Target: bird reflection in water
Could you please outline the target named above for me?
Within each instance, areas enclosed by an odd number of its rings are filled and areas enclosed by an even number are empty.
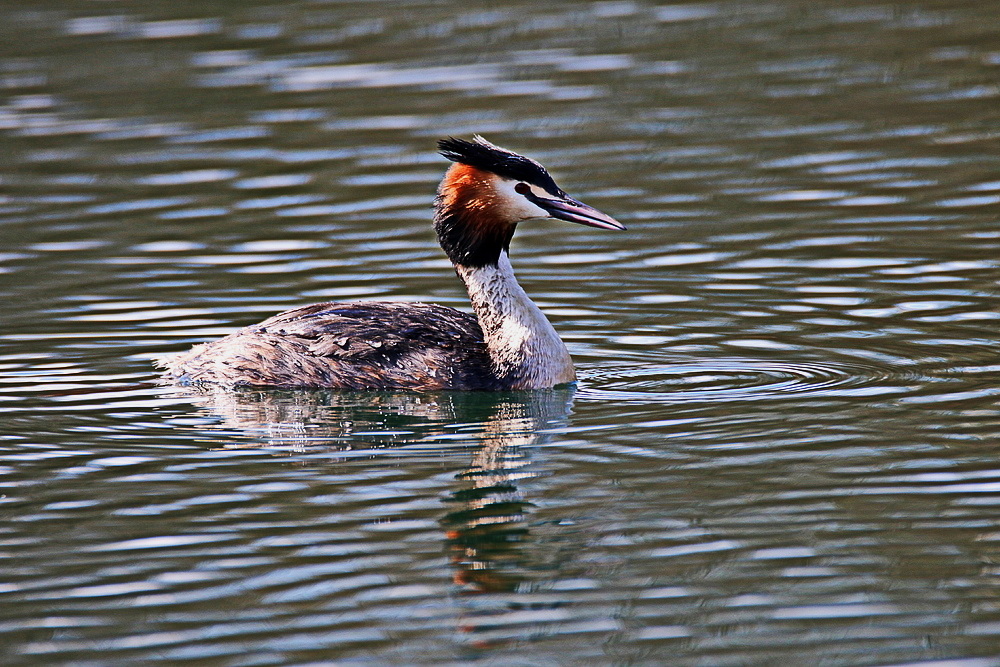
[[[454,580],[466,593],[515,591],[521,579],[516,574],[522,565],[519,547],[528,533],[524,518],[529,505],[518,488],[517,481],[535,474],[529,471],[530,453],[526,448],[538,442],[539,428],[547,420],[539,419],[538,405],[522,401],[500,401],[492,417],[485,421],[481,443],[474,455],[469,469],[457,475],[466,485],[446,499],[452,509],[443,520],[455,570]]]
[[[205,391],[189,394],[207,410],[223,419],[220,428],[237,430],[255,437],[256,443],[229,444],[225,447],[272,447],[290,454],[327,448],[337,451],[362,450],[377,462],[380,449],[444,442],[449,449],[474,445],[470,463],[453,477],[459,485],[441,498],[448,510],[440,519],[461,615],[460,630],[476,636],[472,648],[488,648],[491,627],[517,604],[508,596],[526,588],[540,567],[531,563],[528,515],[532,506],[518,483],[539,474],[531,465],[533,452],[550,437],[548,430],[566,423],[576,388],[570,386],[526,392],[462,392],[430,394],[316,391]],[[494,600],[487,594],[501,594]]]

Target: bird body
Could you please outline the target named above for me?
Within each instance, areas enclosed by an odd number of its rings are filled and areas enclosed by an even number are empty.
[[[475,315],[435,304],[391,302],[322,303],[289,310],[217,340],[161,361],[168,380],[183,384],[212,384],[227,387],[321,387],[354,390],[511,390],[547,388],[574,381],[575,373],[569,353],[553,327],[516,281],[509,259],[509,244],[518,223],[531,219],[553,217],[600,228],[625,229],[619,222],[565,195],[540,164],[476,137],[472,142],[449,138],[438,143],[443,155],[454,161],[441,183],[436,200],[435,227],[440,243],[467,288]]]
[[[324,387],[356,390],[377,389],[424,390],[493,390],[501,388],[491,373],[491,361],[476,316],[436,304],[392,302],[331,302],[311,305],[286,311],[213,342],[199,345],[188,352],[167,361],[168,374],[183,384],[211,383],[225,386]]]

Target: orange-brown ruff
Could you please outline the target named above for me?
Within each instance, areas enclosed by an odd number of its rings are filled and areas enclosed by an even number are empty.
[[[467,165],[456,163],[449,168],[439,188],[436,204],[444,216],[457,212],[462,220],[464,229],[471,235],[475,235],[481,238],[481,242],[492,243],[498,247],[507,248],[516,228],[510,221],[520,219],[517,211],[510,209],[509,203],[496,186],[499,177]]]
[[[161,361],[167,380],[182,384],[212,384],[227,387],[320,387],[356,390],[487,390],[547,388],[576,379],[568,352],[549,322],[515,281],[508,257],[510,241],[519,222],[534,218],[555,218],[606,229],[624,229],[619,222],[565,195],[540,164],[477,138],[472,142],[449,138],[438,143],[443,155],[454,161],[441,183],[435,203],[435,228],[442,246],[468,290],[475,315],[434,304],[381,302],[322,303],[290,310],[211,342]]]

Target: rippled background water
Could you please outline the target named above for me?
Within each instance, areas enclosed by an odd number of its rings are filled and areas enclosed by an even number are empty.
[[[31,0],[0,5],[0,649],[4,664],[701,664],[1000,664],[1000,356],[997,343],[1000,213],[1000,32],[997,2],[719,2],[660,5],[629,1],[541,4],[115,1],[90,3]],[[547,222],[522,226],[513,259],[525,287],[549,314],[577,359],[581,380],[576,390],[513,394],[192,393],[156,385],[151,360],[295,305],[330,299],[432,300],[465,308],[465,296],[429,228],[431,194],[446,164],[434,151],[435,138],[476,132],[544,161],[569,191],[630,224],[617,234]]]

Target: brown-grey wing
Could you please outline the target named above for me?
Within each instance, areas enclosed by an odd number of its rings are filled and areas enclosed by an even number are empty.
[[[424,347],[443,349],[456,349],[475,341],[482,342],[482,334],[475,316],[450,308],[431,304],[380,302],[361,302],[357,303],[324,303],[286,311],[246,330],[300,339],[313,355],[360,361],[382,359]]]
[[[214,382],[227,385],[314,386],[360,389],[448,389],[494,389],[495,378],[476,317],[454,309],[430,304],[361,302],[357,303],[322,303],[287,311],[168,362],[171,375],[193,382]]]

